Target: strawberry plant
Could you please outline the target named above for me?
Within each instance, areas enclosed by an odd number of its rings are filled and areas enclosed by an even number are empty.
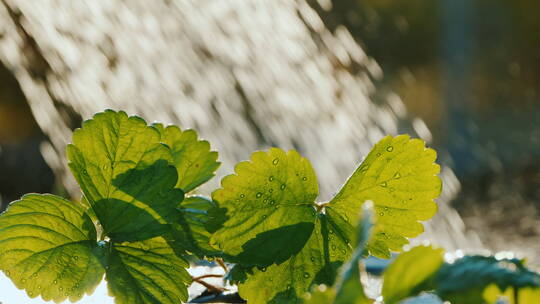
[[[25,290],[28,295],[58,302],[68,299],[74,302],[91,293],[104,277],[115,303],[181,303],[188,300],[187,288],[194,280],[186,271],[192,258],[235,264],[225,278],[238,286],[239,295],[250,303],[372,303],[363,290],[359,265],[367,254],[388,259],[392,252],[400,252],[409,239],[423,232],[422,222],[431,218],[438,210],[434,200],[442,191],[435,151],[426,147],[423,141],[405,135],[385,137],[378,143],[330,202],[317,202],[318,186],[316,175],[309,161],[295,152],[272,148],[265,152],[254,152],[250,160],[237,164],[234,174],[224,177],[210,198],[195,195],[193,190],[213,177],[219,165],[217,152],[212,152],[208,142],[199,139],[195,131],[157,124],[148,125],[143,119],[120,112],[108,110],[94,116],[74,132],[72,142],[67,148],[68,165],[81,188],[82,198],[74,202],[51,194],[29,194],[12,203],[0,217],[0,268],[18,288]],[[530,288],[532,294],[537,281],[537,274],[525,269],[520,261],[507,262],[522,272],[511,275],[498,275],[498,261],[474,258],[452,265],[443,264],[442,251],[428,248],[416,248],[399,256],[384,275],[383,296],[387,303],[395,303],[424,291],[433,291],[446,300],[468,288],[475,297],[507,292],[510,288]],[[447,284],[448,280],[461,280],[460,274],[473,265],[484,265],[489,268],[479,284]],[[372,202],[372,207],[365,209],[367,200]]]

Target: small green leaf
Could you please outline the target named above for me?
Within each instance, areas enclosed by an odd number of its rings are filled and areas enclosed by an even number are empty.
[[[336,237],[326,216],[321,214],[317,218],[313,232],[302,250],[283,263],[266,267],[254,268],[251,274],[247,275],[245,282],[239,284],[239,294],[251,304],[279,303],[302,303],[304,295],[313,284],[324,284],[330,286],[334,283],[338,269],[350,254],[350,245],[345,243],[341,238]]]
[[[383,277],[383,284],[382,293],[385,303],[390,304],[397,303],[406,298],[417,295],[422,291],[426,291],[424,284],[434,276],[444,262],[443,258],[444,250],[435,248],[428,246],[419,246],[400,254],[397,258],[385,271]]]
[[[11,204],[5,213],[0,216],[0,268],[15,284],[19,289],[25,289],[30,298],[41,296],[46,301],[60,302],[68,298],[73,302],[81,299],[85,293],[91,294],[103,277],[104,269],[102,262],[103,251],[96,243],[96,233],[93,223],[80,206],[56,196],[48,195],[29,194]]]
[[[211,244],[228,255],[232,261],[239,261],[246,265],[267,266],[275,262],[282,263],[290,257],[301,250],[313,231],[316,214],[313,204],[318,192],[318,187],[315,174],[309,162],[295,151],[286,152],[275,147],[266,152],[256,152],[252,154],[251,161],[241,162],[235,168],[236,175],[229,175],[222,180],[222,188],[214,192],[212,196],[220,208],[226,210],[224,226],[212,235]]]
[[[510,288],[536,288],[540,287],[540,275],[526,268],[520,260],[516,259],[503,259],[499,260],[494,257],[476,256],[466,256],[450,264],[443,265],[435,277],[436,293],[444,300],[450,301],[454,303],[483,303],[484,291],[490,284],[494,284],[503,292]]]
[[[191,278],[185,269],[189,266],[187,262],[176,255],[172,247],[160,236],[149,240],[131,243],[111,244],[111,248],[106,275],[109,291],[115,298],[115,304],[145,304],[149,303],[162,304],[178,304],[187,300],[187,287],[191,282]]]
[[[73,144],[68,145],[67,151],[70,167],[108,237],[116,241],[133,241],[147,239],[161,234],[169,229],[168,222],[177,221],[176,207],[183,198],[183,191],[174,188],[177,182],[177,171],[172,165],[172,156],[169,148],[160,143],[160,135],[157,129],[147,126],[145,121],[138,117],[128,117],[126,113],[107,110],[84,122],[82,128],[75,131],[73,137]]]
[[[207,256],[213,256],[217,254],[216,250],[208,244],[211,235],[206,228],[207,223],[209,219],[208,211],[216,207],[215,203],[211,200],[200,196],[194,196],[186,198],[181,204],[179,208],[180,218],[179,222],[174,224],[176,239],[186,240],[182,244],[185,250],[195,254],[200,258]]]
[[[221,165],[217,161],[218,153],[214,151],[210,151],[210,144],[206,141],[202,140],[198,140],[197,133],[193,130],[182,130],[176,126],[169,126],[165,128],[160,124],[153,124],[161,132],[161,140],[171,148],[174,164],[178,173],[178,181],[176,187],[181,188],[186,193],[191,191],[200,185],[204,183],[213,177],[215,171]]]
[[[429,219],[436,213],[437,207],[433,200],[441,193],[441,182],[438,175],[440,168],[435,162],[436,152],[425,147],[424,142],[418,139],[410,139],[408,135],[401,135],[396,137],[387,136],[375,145],[373,149],[335,197],[331,200],[326,209],[338,214],[342,218],[346,220],[352,214],[357,213],[360,207],[364,202],[369,200],[374,202],[377,219],[373,237],[368,246],[369,253],[375,256],[386,258],[390,258],[390,251],[400,251],[403,245],[408,243],[407,238],[414,237],[423,232],[423,225],[419,222]],[[344,232],[352,233],[355,229],[343,228]]]
[[[356,242],[357,246],[351,258],[342,268],[336,284],[336,296],[333,304],[366,304],[373,303],[373,300],[369,299],[365,294],[363,285],[362,285],[359,265],[364,253],[366,245],[368,241],[372,224],[372,206],[365,204],[362,216],[358,224]]]

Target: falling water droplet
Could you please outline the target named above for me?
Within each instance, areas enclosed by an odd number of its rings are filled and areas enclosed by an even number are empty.
[[[272,163],[275,165],[277,165],[279,163],[279,159],[277,158],[275,158]]]
[[[391,152],[395,149],[394,148],[393,146],[389,146],[385,149],[389,152]]]

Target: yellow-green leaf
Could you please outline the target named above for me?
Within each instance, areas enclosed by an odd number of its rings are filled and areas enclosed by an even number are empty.
[[[211,244],[220,249],[233,260],[240,261],[245,265],[267,266],[275,262],[282,263],[302,249],[312,232],[316,215],[313,203],[318,194],[318,187],[315,174],[308,160],[302,157],[295,151],[286,152],[275,147],[266,152],[256,152],[252,154],[251,161],[242,162],[237,165],[235,169],[236,174],[225,177],[222,181],[222,188],[214,192],[212,196],[219,207],[226,210],[226,220],[221,229],[214,233],[211,239]]]
[[[193,130],[182,130],[176,126],[169,126],[165,128],[160,124],[153,124],[161,132],[161,141],[169,146],[171,150],[173,158],[173,163],[177,170],[178,174],[178,181],[176,186],[187,193],[204,183],[213,177],[215,170],[221,165],[217,161],[218,153],[210,150],[210,144],[204,140],[198,140],[197,133]]]
[[[103,249],[97,245],[96,232],[92,222],[80,206],[64,199],[53,195],[47,195],[29,194],[11,204],[5,213],[0,216],[0,268],[15,284],[19,289],[25,289],[30,298],[41,296],[46,301],[52,300],[60,302],[68,298],[72,301],[77,301],[86,293],[92,293],[103,277],[104,269],[102,263]]]
[[[126,113],[107,110],[84,122],[82,128],[75,131],[73,137],[73,144],[68,145],[67,151],[70,167],[73,173],[108,237],[116,241],[131,241],[142,240],[157,236],[169,229],[167,223],[176,221],[178,215],[175,209],[183,197],[183,191],[174,188],[177,182],[177,173],[175,168],[169,164],[173,162],[170,148],[160,143],[160,135],[158,130],[147,125],[143,119],[134,116],[128,117]]]
[[[377,143],[358,169],[353,174],[340,191],[330,202],[326,208],[338,214],[344,219],[357,212],[364,202],[370,200],[374,202],[377,219],[372,240],[368,243],[368,250],[372,255],[388,258],[391,251],[400,251],[403,245],[408,243],[407,238],[414,237],[423,232],[423,225],[419,222],[430,219],[436,212],[437,206],[433,200],[441,193],[441,180],[437,175],[441,168],[435,163],[436,153],[433,149],[426,148],[424,142],[418,139],[410,139],[408,135],[401,135],[396,137],[387,136]],[[353,229],[342,228],[346,231],[353,231]]]
[[[435,248],[428,246],[419,246],[400,254],[398,257],[384,272],[382,293],[385,303],[389,304],[398,303],[405,298],[417,295],[422,289],[422,284],[435,275],[443,263],[443,258],[444,250],[439,248]]]
[[[334,235],[326,216],[321,214],[317,218],[315,222],[315,228],[302,250],[283,263],[266,267],[254,268],[251,274],[247,275],[245,282],[239,284],[239,294],[251,304],[261,304],[272,303],[276,304],[287,303],[302,303],[304,295],[313,284],[325,284],[329,286],[333,284],[337,274],[338,269],[350,254],[350,246]]]
[[[106,276],[110,293],[114,296],[116,304],[178,304],[187,300],[187,287],[191,282],[191,278],[185,269],[190,265],[175,253],[172,246],[163,238],[158,237],[146,241],[117,243],[110,244],[110,251]]]

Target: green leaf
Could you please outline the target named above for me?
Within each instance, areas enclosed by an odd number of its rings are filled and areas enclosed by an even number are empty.
[[[483,303],[484,291],[490,284],[494,284],[503,292],[508,288],[535,288],[540,287],[540,275],[526,268],[520,260],[516,259],[503,259],[499,260],[494,257],[476,256],[466,256],[450,264],[443,265],[437,274],[435,279],[436,287],[436,293],[444,300],[459,303]]]
[[[385,270],[383,277],[383,284],[382,293],[385,303],[390,304],[397,303],[406,298],[417,295],[422,291],[426,291],[424,284],[434,276],[444,262],[443,258],[444,250],[435,248],[428,246],[419,246],[399,255],[395,261]]]
[[[425,147],[424,142],[418,139],[410,139],[408,135],[401,135],[396,137],[387,136],[377,143],[358,169],[354,173],[339,192],[326,207],[327,212],[333,212],[344,219],[343,225],[351,225],[348,216],[356,213],[364,202],[369,200],[374,202],[377,218],[373,237],[368,246],[369,253],[377,257],[390,258],[390,251],[400,251],[403,245],[408,243],[407,238],[414,237],[423,232],[423,226],[419,221],[429,220],[436,212],[437,207],[433,200],[441,193],[441,181],[437,175],[441,168],[435,163],[436,151]],[[354,228],[341,228],[351,238]]]
[[[208,244],[211,236],[206,227],[208,220],[209,220],[208,211],[216,207],[215,203],[211,200],[200,196],[193,196],[187,198],[181,203],[179,208],[180,218],[179,222],[174,224],[176,238],[182,240],[184,249],[196,255],[200,258],[207,256],[213,256],[217,254],[216,250]]]
[[[107,110],[84,122],[82,128],[75,131],[73,137],[73,144],[68,145],[67,152],[70,168],[103,227],[105,234],[113,241],[134,241],[147,239],[161,234],[169,229],[168,222],[176,221],[178,215],[175,209],[183,197],[183,191],[174,188],[177,182],[177,171],[172,165],[172,156],[169,148],[160,143],[160,135],[157,129],[147,126],[145,121],[138,117],[128,117],[126,113]]]
[[[315,221],[315,228],[308,241],[302,250],[283,263],[260,268],[254,268],[251,274],[247,275],[245,282],[239,284],[239,294],[251,304],[276,303],[302,303],[304,294],[308,291],[310,286],[317,284],[333,285],[338,269],[350,254],[350,245],[346,243],[340,238],[335,236],[335,232],[333,231],[326,215],[320,214]]]
[[[110,293],[115,296],[115,304],[145,304],[149,303],[162,304],[177,304],[186,301],[188,296],[187,287],[191,282],[191,278],[185,269],[189,266],[187,262],[177,256],[170,244],[161,237],[133,243],[126,242],[118,244],[111,244],[110,252],[106,277]]]
[[[176,126],[171,126],[165,127],[160,124],[153,124],[161,132],[161,140],[170,147],[172,153],[174,164],[178,173],[178,180],[176,187],[180,188],[187,193],[204,183],[213,177],[215,171],[221,165],[217,161],[218,153],[210,150],[210,144],[206,141],[202,140],[198,140],[197,133],[193,130],[187,130],[183,131]]]
[[[256,152],[252,154],[251,161],[241,162],[235,168],[236,175],[229,175],[222,180],[222,189],[217,190],[212,194],[213,200],[217,202],[219,207],[226,210],[224,226],[212,235],[211,244],[230,256],[230,261],[239,261],[246,265],[268,266],[273,263],[282,263],[301,250],[313,231],[316,214],[313,204],[318,192],[318,187],[315,174],[309,162],[295,151],[285,152],[274,147],[267,152]]]
[[[364,205],[363,215],[358,224],[358,230],[356,240],[357,246],[350,260],[342,268],[336,286],[336,296],[333,304],[367,304],[374,302],[370,299],[365,295],[364,288],[361,282],[360,267],[360,262],[363,257],[365,247],[368,241],[372,224],[372,205]]]
[[[104,268],[101,262],[103,251],[96,243],[96,231],[92,222],[79,205],[53,195],[47,195],[29,194],[12,203],[4,214],[0,215],[0,268],[15,284],[19,289],[25,289],[30,298],[41,296],[46,301],[60,302],[68,298],[73,302],[79,300],[86,293],[91,294],[104,275]]]

